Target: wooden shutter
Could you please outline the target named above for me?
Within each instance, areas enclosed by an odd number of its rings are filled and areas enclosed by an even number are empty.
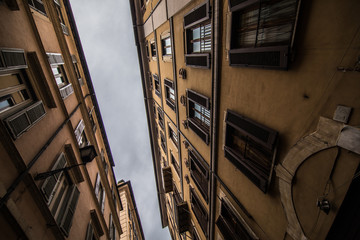
[[[71,55],[72,61],[73,63],[77,63],[77,60],[75,55],[73,54]]]
[[[18,138],[18,137],[45,116],[46,112],[43,104],[41,100],[37,102],[24,109],[9,117],[5,119],[6,124],[10,130],[14,139]]]
[[[173,190],[173,188],[172,173],[170,165],[169,167],[166,167],[162,169],[163,177],[164,187],[165,193],[172,192]]]
[[[191,150],[188,151],[189,155],[190,167],[190,172],[191,176],[198,188],[201,194],[204,198],[207,203],[208,201],[208,195],[209,179],[208,168],[204,162],[206,162],[204,160],[197,155]]]
[[[195,8],[188,13],[184,16],[184,29],[186,29],[191,27],[197,24],[207,20],[210,19],[210,10],[209,5],[207,0],[205,3]]]
[[[206,132],[195,123],[197,122],[195,122],[190,119],[188,119],[188,127],[192,130],[207,144],[209,144],[209,134]]]
[[[64,215],[63,216],[60,224],[60,228],[67,234],[68,237],[70,229],[72,225],[72,223],[73,217],[75,212],[78,201],[78,200],[80,193],[78,189],[74,184],[68,191],[70,191],[70,193],[68,201],[66,202],[66,206],[64,211]]]
[[[289,46],[275,46],[273,47],[269,47],[247,48],[233,49],[229,51],[229,58],[230,66],[256,67],[260,68],[283,69],[287,69],[288,65],[289,57]]]
[[[230,10],[231,11],[233,12],[251,5],[255,3],[257,3],[261,0],[229,0],[228,2]]]
[[[95,194],[98,200],[99,198],[100,183],[100,176],[98,172],[97,174],[94,188],[95,190]]]
[[[61,55],[62,54],[54,53],[47,53],[48,59],[50,64],[53,65],[53,64],[55,65],[59,65],[64,64],[64,61]]]
[[[185,62],[187,66],[189,66],[197,68],[204,68],[209,69],[210,67],[210,53],[202,53],[200,54],[186,54],[185,57]]]
[[[84,131],[85,127],[85,125],[82,119],[81,119],[78,124],[76,128],[75,129],[74,133],[76,137],[78,144],[80,143],[81,139],[82,132]]]
[[[91,223],[89,223],[87,227],[86,240],[93,240],[94,230],[93,232],[93,227]]]
[[[41,188],[41,192],[42,191],[44,195],[48,205],[50,204],[52,199],[53,199],[57,184],[60,182],[61,177],[63,173],[64,172],[60,172],[47,178],[46,179],[43,184]],[[51,170],[54,170],[64,168],[66,165],[66,159],[64,153],[61,153],[60,155],[53,166]]]
[[[194,91],[189,89],[187,89],[187,96],[188,100],[190,100],[199,104],[209,110],[210,108],[210,103],[209,98]]]
[[[94,229],[99,237],[104,235],[104,231],[103,230],[99,219],[95,209],[91,209],[93,210],[90,210],[90,213],[91,219]]]
[[[65,153],[70,165],[74,165],[78,164],[78,161],[76,160],[76,156],[72,147],[71,144],[66,144],[65,147]],[[81,171],[80,166],[78,166],[73,168],[69,171],[72,173],[73,177],[73,182],[75,183],[79,183],[84,181],[84,179]]]
[[[101,198],[102,196],[101,201],[102,199],[101,204],[101,212],[104,213],[105,206],[105,202],[106,194],[105,190],[102,186],[102,194]]]
[[[175,219],[176,225],[180,234],[185,232],[190,230],[190,219],[188,206],[187,202],[176,202],[175,205]]]
[[[2,57],[4,61],[4,67],[6,67],[9,69],[16,69],[27,68],[27,62],[26,62],[24,50],[20,49],[2,49],[1,52]]]

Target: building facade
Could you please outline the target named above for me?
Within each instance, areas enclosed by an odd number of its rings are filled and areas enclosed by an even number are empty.
[[[359,239],[359,208],[353,205],[360,199],[356,190],[359,186],[360,136],[360,84],[359,80],[360,62],[360,20],[359,16],[360,2],[353,0],[344,2],[316,0],[312,1],[284,0],[269,1],[247,0],[130,0],[135,40],[137,46],[161,216],[163,227],[168,227],[173,239],[342,239]]]
[[[43,1],[39,0],[0,0],[0,129],[1,133],[0,144],[0,217],[1,239],[119,239],[122,232],[119,217],[121,205],[113,170],[114,163],[104,126],[70,5],[68,0]]]
[[[122,206],[122,210],[120,212],[120,222],[122,230],[122,233],[119,240],[143,240],[145,239],[143,231],[134,196],[132,186],[130,181],[125,182],[122,180],[119,181],[117,186],[121,201]]]

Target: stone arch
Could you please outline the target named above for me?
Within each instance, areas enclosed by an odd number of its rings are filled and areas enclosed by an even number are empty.
[[[305,240],[309,239],[305,236],[297,215],[296,212],[293,200],[292,191],[293,179],[297,170],[303,162],[316,153],[334,147],[338,146],[338,140],[345,125],[341,123],[322,117],[321,116],[318,125],[317,130],[309,135],[304,137],[297,142],[289,151],[282,163],[277,165],[276,170],[277,177],[279,178],[279,184],[280,196],[283,207],[288,223],[286,232],[294,239]]]

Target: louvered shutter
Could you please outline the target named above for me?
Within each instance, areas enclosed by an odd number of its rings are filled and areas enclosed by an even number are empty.
[[[190,228],[190,220],[189,211],[188,207],[187,202],[176,202],[175,205],[175,221],[178,228],[178,230],[180,234],[185,232],[189,230]]]
[[[53,65],[53,64],[55,65],[59,65],[64,64],[64,61],[61,55],[62,54],[52,53],[47,53],[48,59],[50,64]]]
[[[188,89],[187,92],[187,96],[188,100],[190,100],[199,104],[205,108],[209,110],[210,108],[210,103],[209,98],[205,97],[205,96]]]
[[[63,98],[61,99],[65,99],[74,92],[73,88],[71,83],[68,84],[60,89],[59,89],[61,97]]]
[[[203,53],[199,54],[186,54],[185,57],[185,61],[187,66],[189,66],[197,68],[210,68],[210,54],[208,53]]]
[[[198,7],[192,10],[184,16],[184,29],[190,28],[191,27],[197,24],[207,20],[210,19],[210,14],[209,16],[210,11],[208,1],[205,1],[207,2]]]
[[[103,189],[102,194],[101,210],[102,213],[104,213],[105,206],[105,202],[106,194],[105,189]]]
[[[14,138],[15,139],[31,127],[37,122],[45,116],[46,112],[43,104],[42,101],[39,101],[35,103],[7,118],[5,121],[12,134]]]
[[[68,235],[71,227],[72,225],[73,216],[74,216],[80,193],[78,189],[74,184],[68,191],[70,191],[69,199],[63,204],[66,204],[65,210],[60,224],[60,228]]]
[[[229,0],[228,3],[229,5],[230,11],[234,11],[244,8],[260,1],[261,0]]]
[[[94,233],[93,228],[91,223],[89,223],[87,227],[86,240],[93,240],[93,235]]]
[[[57,185],[60,180],[63,173],[64,172],[60,172],[58,173],[53,175],[47,178],[46,179],[43,184],[41,188],[41,190],[43,193],[46,199],[48,205],[50,204],[52,199],[53,199],[56,188]],[[54,170],[64,168],[66,165],[66,159],[64,153],[61,153],[51,170]]]
[[[97,174],[95,184],[95,194],[97,198],[98,200],[99,198],[100,183],[100,176],[98,172]]]
[[[27,68],[27,64],[26,62],[24,50],[18,49],[4,49],[0,51],[4,60],[5,66],[10,69],[14,69]]]
[[[173,188],[172,173],[170,165],[169,167],[166,167],[162,169],[163,176],[164,188],[165,193],[169,193],[169,192],[173,191]]]
[[[78,144],[80,144],[82,132],[84,131],[85,127],[85,125],[82,119],[81,119],[76,128],[74,132],[75,135],[77,140]]]
[[[91,209],[93,210],[90,210],[90,214],[92,223],[95,230],[98,236],[102,236],[104,235],[104,231],[103,230],[99,219],[95,209]]]

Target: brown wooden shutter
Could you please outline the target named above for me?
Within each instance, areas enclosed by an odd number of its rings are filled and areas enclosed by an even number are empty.
[[[95,188],[95,194],[98,200],[99,198],[100,183],[100,177],[99,173],[97,173],[96,178],[95,185],[94,190]]]
[[[103,190],[102,195],[101,201],[102,199],[101,204],[101,212],[104,213],[105,206],[105,202],[106,194],[104,187],[102,190]]]
[[[89,223],[87,227],[86,238],[86,240],[93,240],[94,230],[93,232],[93,227],[91,223]]]
[[[210,67],[210,54],[208,53],[203,53],[199,54],[186,54],[185,57],[185,62],[187,66],[189,66],[197,68],[204,68],[209,69]]]
[[[230,66],[256,67],[260,68],[281,69],[287,69],[288,65],[289,57],[289,46],[275,46],[273,47],[269,47],[247,48],[233,49],[229,51],[229,58]]]
[[[163,177],[164,187],[165,193],[168,193],[173,191],[172,173],[170,165],[169,167],[166,167],[162,169]]]
[[[26,62],[24,50],[20,49],[2,49],[1,52],[4,61],[5,67],[6,67],[10,69],[16,69],[27,68],[27,62]]]
[[[210,19],[210,10],[209,5],[207,0],[205,3],[199,6],[187,13],[184,17],[184,29],[186,29],[191,27],[197,24],[207,20]]]
[[[259,2],[261,0],[229,0],[228,2],[230,10],[231,12],[232,10],[232,12],[246,7]]]
[[[80,193],[78,189],[74,184],[69,190],[70,191],[70,195],[68,200],[66,203],[65,211],[62,219],[60,224],[60,228],[67,234],[68,237],[70,230],[70,229],[72,225],[73,216],[74,216]]]
[[[10,130],[14,139],[18,138],[19,136],[35,124],[45,116],[46,112],[43,104],[42,101],[39,101],[5,119],[6,124]]]
[[[64,172],[60,172],[47,178],[46,179],[43,184],[41,188],[41,192],[42,191],[44,195],[48,205],[50,204],[53,198],[55,191],[55,189],[63,173]],[[54,170],[64,168],[66,165],[66,159],[64,153],[61,153],[60,155],[53,166],[51,170]]]
[[[188,100],[190,100],[197,103],[202,106],[209,110],[210,108],[210,101],[207,97],[196,92],[192,90],[188,89],[187,92],[187,96]]]
[[[81,119],[78,124],[76,128],[75,129],[74,133],[76,137],[78,143],[80,143],[81,139],[82,132],[84,131],[85,127],[85,125],[82,119]]]
[[[96,232],[98,236],[103,236],[104,234],[103,228],[102,227],[98,216],[95,209],[91,209],[93,210],[90,210],[90,213],[91,219],[94,229]]]
[[[206,132],[201,128],[194,122],[189,118],[188,121],[188,127],[192,130],[207,144],[209,144],[209,134]]]
[[[114,231],[113,227],[114,229],[112,215],[110,212],[109,219],[109,231],[110,239],[113,240],[115,236],[114,235]]]
[[[187,202],[176,202],[175,205],[175,219],[176,225],[180,234],[185,232],[190,230],[190,219],[188,206]]]
[[[76,156],[73,149],[71,144],[66,144],[64,148],[65,148],[65,153],[70,165],[74,165],[78,164],[77,159],[76,161]],[[80,166],[76,166],[78,167],[75,167],[70,170],[68,170],[72,173],[73,177],[73,182],[75,183],[79,183],[84,181],[84,179],[81,171]]]

